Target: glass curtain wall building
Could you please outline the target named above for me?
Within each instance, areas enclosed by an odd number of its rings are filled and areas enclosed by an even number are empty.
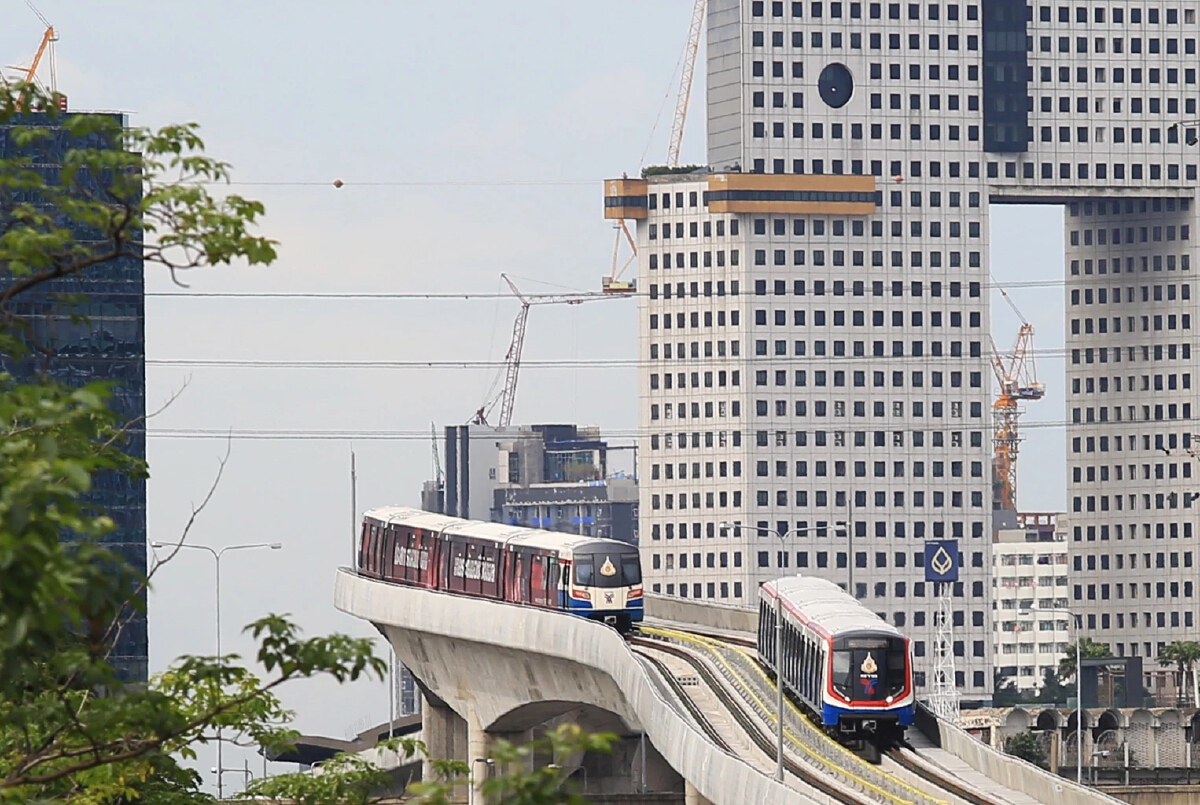
[[[30,324],[29,335],[38,348],[20,360],[0,354],[0,368],[24,379],[42,373],[75,387],[103,379],[113,383],[111,405],[122,421],[138,420],[145,415],[145,349],[143,261],[137,256],[127,256],[97,265],[82,276],[59,278],[24,294],[12,306],[12,311]],[[89,501],[109,514],[117,525],[106,541],[138,572],[146,572],[146,484],[110,473],[98,477]],[[18,124],[0,124],[0,160],[32,156],[35,168],[51,181],[55,181],[65,154],[73,148],[110,148],[103,137],[75,138],[42,116],[31,116]],[[121,675],[131,681],[145,681],[149,668],[146,616],[140,614],[125,625],[115,645],[113,659]],[[22,150],[12,137],[18,125],[47,126],[51,135]],[[145,459],[145,431],[140,425],[132,430],[125,450],[133,456]],[[23,199],[0,190],[0,218]],[[64,302],[63,295],[79,295],[81,302]],[[120,125],[127,124],[123,115],[108,115]],[[0,287],[9,280],[0,264]],[[84,242],[89,234],[80,230],[77,236]]]

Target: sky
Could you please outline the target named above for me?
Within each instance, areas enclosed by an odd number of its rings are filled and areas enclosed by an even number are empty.
[[[433,472],[429,426],[462,423],[479,407],[495,370],[205,367],[178,363],[189,360],[424,361],[502,359],[518,305],[513,299],[439,300],[240,299],[191,297],[180,292],[393,293],[414,292],[499,293],[503,271],[524,291],[594,290],[611,265],[614,232],[602,213],[602,180],[664,161],[692,0],[611,0],[601,3],[524,0],[520,3],[312,2],[165,2],[36,0],[61,37],[56,48],[58,86],[75,110],[121,110],[138,127],[197,121],[210,153],[232,164],[236,192],[266,203],[262,233],[279,241],[279,259],[271,267],[206,269],[185,276],[186,290],[150,269],[146,310],[147,408],[156,409],[183,391],[149,426],[148,539],[174,543],[229,450],[224,476],[187,540],[216,548],[247,542],[282,542],[282,551],[236,551],[222,560],[222,648],[247,655],[252,646],[239,627],[269,612],[289,613],[310,635],[340,631],[374,637],[373,629],[332,608],[333,570],[351,560],[350,452],[357,454],[359,508],[417,503],[420,484]],[[634,368],[529,368],[522,371],[514,422],[577,422],[628,433],[637,427]],[[214,652],[214,575],[211,557],[191,550],[157,572],[150,601],[150,671],[161,672],[179,655]],[[529,319],[525,360],[635,359],[636,323],[633,300],[614,299],[575,306],[535,307]],[[990,265],[1000,283],[1063,278],[1062,212],[1056,207],[993,207]],[[323,680],[292,684],[281,693],[303,732],[343,737],[387,718],[387,688],[375,682],[344,686]],[[1019,483],[1021,508],[1051,512],[1065,506],[1065,439],[1062,427],[1034,427],[1023,446]],[[1009,291],[1025,318],[1035,325],[1038,351],[1063,348],[1063,288],[1055,285]],[[2,64],[29,63],[43,26],[22,0],[0,0]],[[1037,363],[1048,394],[1021,420],[1027,424],[1065,420],[1062,359]],[[704,163],[703,49],[681,156],[684,163]],[[257,439],[180,438],[180,434],[231,431],[353,432],[358,438]],[[1020,320],[995,292],[992,330],[1001,349],[1011,344]],[[224,765],[262,768],[253,754],[233,749]],[[401,432],[403,439],[366,438],[371,432]],[[211,750],[200,750],[203,770],[214,765]]]

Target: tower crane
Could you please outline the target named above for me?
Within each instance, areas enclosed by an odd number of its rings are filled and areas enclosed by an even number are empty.
[[[670,140],[668,156],[668,166],[674,168],[679,166],[679,157],[690,98],[699,43],[706,11],[707,0],[695,0],[688,36],[685,46],[682,73]]]
[[[503,364],[486,393],[484,404],[477,409],[472,424],[489,425],[488,417],[499,403],[500,407],[498,427],[508,427],[511,423],[527,323],[530,309],[533,305],[561,304],[576,305],[591,301],[624,298],[595,292],[525,296],[506,273],[500,275],[514,295],[522,304],[514,322],[510,344],[505,356]]]
[[[1002,295],[1022,321],[1012,352],[1003,355],[992,340],[992,366],[999,384],[999,393],[993,405],[994,420],[993,509],[1016,510],[1016,466],[1021,438],[1018,425],[1021,403],[1043,399],[1045,391],[1044,385],[1037,381],[1036,372],[1031,350],[1034,328],[1023,316],[1004,290],[1000,289]]]
[[[49,55],[50,81],[49,89],[52,94],[57,92],[56,62],[54,50],[54,43],[58,41],[58,35],[54,28],[47,19],[31,2],[27,2],[28,6],[38,17],[45,27],[41,42],[29,66],[10,66],[10,68],[21,72],[20,81],[27,84],[31,84],[37,81],[37,72],[44,56]],[[24,100],[23,92],[18,99],[18,104]]]
[[[613,226],[616,231],[611,270],[609,275],[602,278],[602,292],[609,294],[631,294],[636,292],[636,281],[624,281],[620,279],[622,275],[636,259],[637,255],[636,243],[623,219],[617,219]],[[623,264],[618,267],[619,254],[623,236],[630,248],[631,254]]]

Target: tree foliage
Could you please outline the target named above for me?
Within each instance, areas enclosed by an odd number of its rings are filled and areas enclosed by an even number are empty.
[[[477,783],[485,801],[494,805],[586,805],[586,800],[568,780],[568,770],[554,763],[530,770],[535,757],[563,758],[585,752],[608,753],[617,739],[615,735],[604,733],[590,734],[573,725],[563,724],[528,743],[516,744],[501,739],[494,742],[490,755],[493,766],[501,771],[480,782],[473,779],[471,766],[460,760],[433,759],[434,778],[409,785],[408,792],[414,805],[448,805],[464,787]],[[253,781],[241,796],[248,801],[257,798],[294,802],[298,805],[323,805],[336,802],[346,805],[369,805],[382,799],[391,780],[390,775],[369,759],[359,755],[341,754],[322,764],[317,774],[295,773]],[[404,760],[427,757],[423,743],[409,739],[393,739],[381,743],[377,749],[391,751]]]
[[[1045,753],[1037,735],[1029,731],[1025,731],[1010,736],[1005,739],[1004,750],[1007,754],[1023,759],[1038,766],[1045,767],[1047,763]]]
[[[1112,656],[1111,652],[1107,645],[1096,642],[1089,638],[1083,637],[1079,644],[1079,651],[1084,659],[1092,659],[1107,658]],[[1065,655],[1060,660],[1057,673],[1060,681],[1066,681],[1075,678],[1076,670],[1076,647],[1072,644]]]
[[[1197,671],[1200,664],[1200,642],[1192,641],[1177,641],[1167,645],[1159,652],[1158,659],[1162,666],[1175,665],[1179,673],[1181,691],[1186,692],[1189,686],[1192,688],[1193,702],[1200,707],[1200,688],[1197,684]]]

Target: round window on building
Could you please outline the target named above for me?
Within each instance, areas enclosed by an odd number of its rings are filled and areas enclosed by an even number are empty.
[[[820,96],[827,105],[833,108],[841,108],[849,101],[853,93],[854,83],[850,72],[842,63],[832,63],[825,67],[820,75],[818,85]]]

